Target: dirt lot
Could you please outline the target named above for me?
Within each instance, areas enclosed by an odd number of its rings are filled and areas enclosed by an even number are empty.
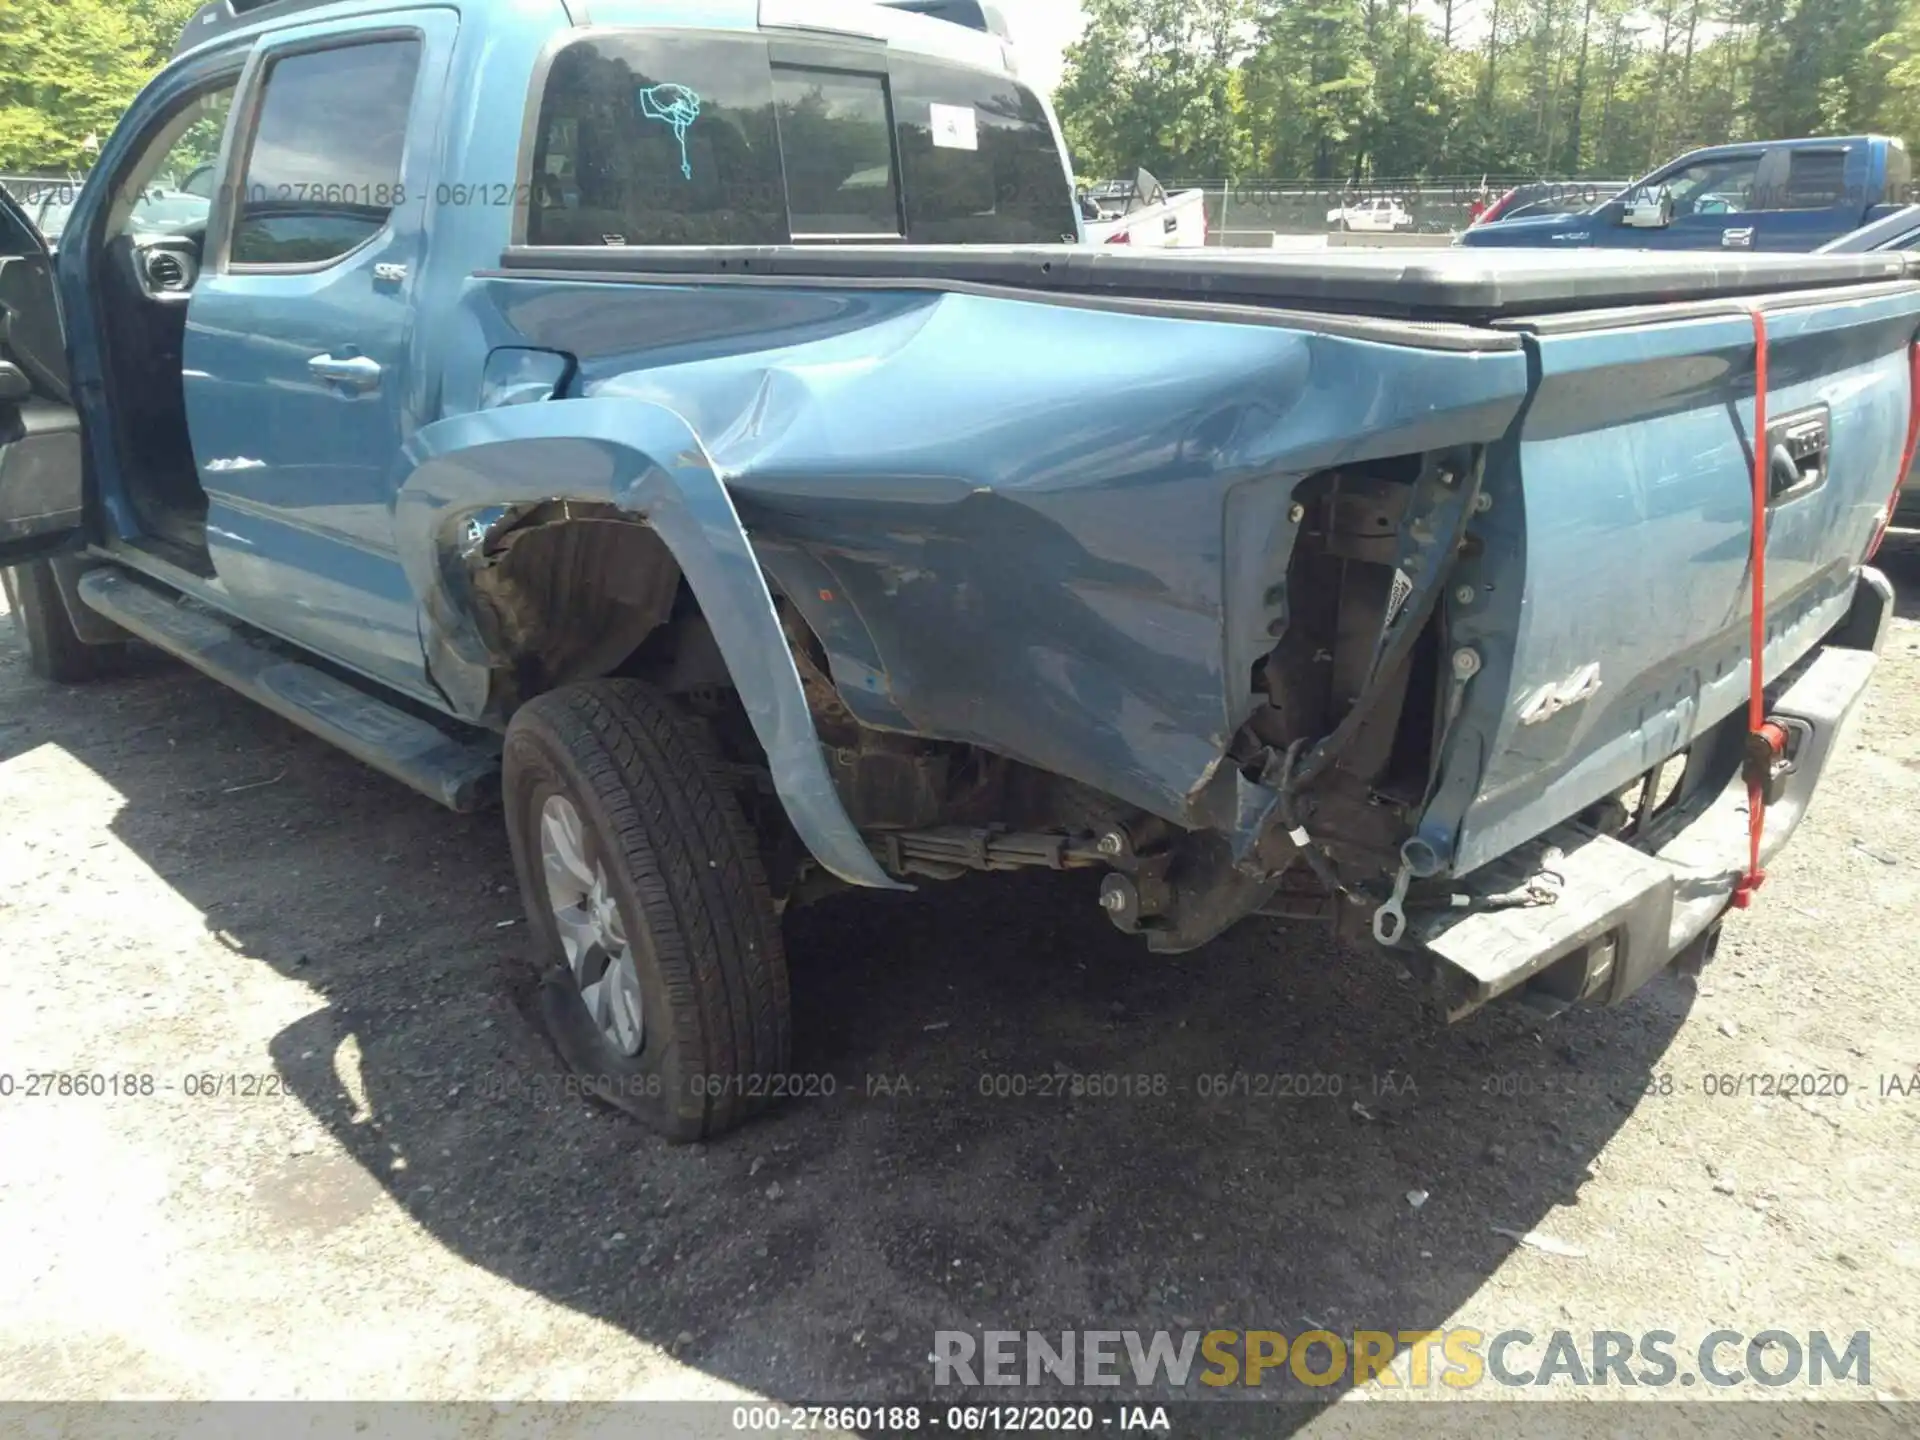
[[[1880,1093],[1920,1060],[1920,552],[1889,559],[1907,598],[1870,706],[1796,843],[1700,982],[1667,975],[1626,1008],[1541,1022],[1504,1010],[1447,1031],[1428,1026],[1394,969],[1299,934],[1251,923],[1199,956],[1156,960],[1110,929],[1085,883],[1003,881],[827,904],[791,923],[799,1070],[834,1086],[721,1143],[677,1151],[561,1092],[555,1063],[515,1007],[522,925],[498,818],[453,818],[185,669],[154,656],[133,678],[73,691],[39,684],[0,624],[0,1048],[15,1093],[0,1102],[0,1397],[582,1399],[745,1395],[831,1402],[929,1395],[935,1330],[1106,1328],[1671,1329],[1686,1346],[1711,1330],[1872,1331],[1870,1412],[1920,1394],[1920,1099]],[[1703,1076],[1842,1073],[1850,1094],[1790,1100],[1713,1096]],[[1202,1098],[1203,1078],[1233,1071],[1337,1076],[1339,1096]],[[150,1096],[27,1098],[28,1076],[51,1071],[153,1078]],[[1041,1098],[1059,1071],[1168,1077],[1165,1096]],[[1340,1429],[1355,1406],[1300,1418],[1311,1434]]]

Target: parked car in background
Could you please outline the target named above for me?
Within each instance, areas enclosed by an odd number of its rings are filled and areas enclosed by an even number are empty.
[[[1194,189],[1170,195],[1151,173],[1141,169],[1131,182],[1111,182],[1087,192],[1085,199],[1093,208],[1091,215],[1083,209],[1083,236],[1086,243],[1130,246],[1142,249],[1176,249],[1205,247],[1208,237],[1205,191]]]
[[[1400,973],[1448,1020],[1505,997],[1539,1013],[1626,1000],[1675,959],[1708,960],[1729,907],[1792,833],[1876,667],[1892,593],[1869,562],[1906,440],[1920,293],[1902,256],[1524,255],[1160,251],[1085,244],[1056,120],[991,33],[874,5],[499,0],[216,0],[125,116],[70,218],[58,258],[8,203],[0,218],[0,560],[33,671],[66,682],[108,671],[138,636],[455,811],[500,807],[527,917],[524,979],[580,1087],[681,1141],[720,1133],[781,1096],[817,1094],[796,1071],[782,917],[840,888],[892,891],[1020,870],[1079,871],[1099,885],[1061,888],[1158,954],[1187,954],[1256,914],[1329,928],[1380,961],[1369,981],[1395,1006]],[[127,197],[196,161],[192,125],[229,114],[208,219],[176,235],[144,235]],[[1749,305],[1777,316],[1762,566],[1747,502],[1757,366]],[[404,884],[451,884],[414,862]],[[1749,776],[1769,802],[1750,828]]]
[[[1620,182],[1565,181],[1561,182],[1536,182],[1509,188],[1471,220],[1471,225],[1483,225],[1571,214],[1593,209],[1611,199],[1626,187]]]
[[[31,221],[46,239],[50,247],[56,248],[74,207],[75,196],[58,197],[49,194],[36,205],[28,207],[27,213]]]
[[[1413,228],[1413,216],[1402,200],[1396,197],[1377,197],[1355,201],[1328,211],[1326,219],[1329,227],[1341,231],[1385,233]]]
[[[206,223],[210,212],[210,202],[205,198],[178,191],[155,189],[149,191],[134,207],[131,220],[137,232],[143,235],[160,236],[184,233]],[[78,191],[70,188],[48,188],[36,202],[23,207],[28,217],[53,249],[57,249],[76,204]]]
[[[1809,251],[1912,199],[1909,157],[1902,141],[1894,137],[1865,136],[1808,138],[1713,147],[1689,152],[1598,205],[1571,213],[1472,225],[1457,238],[1464,247],[1703,249]]]

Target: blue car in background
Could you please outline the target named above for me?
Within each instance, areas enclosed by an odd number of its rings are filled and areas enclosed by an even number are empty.
[[[1515,218],[1471,227],[1457,239],[1463,247],[1625,248],[1667,250],[1810,251],[1913,199],[1909,157],[1902,141],[1891,136],[1863,136],[1806,138],[1719,146],[1689,152],[1593,207],[1543,218]]]

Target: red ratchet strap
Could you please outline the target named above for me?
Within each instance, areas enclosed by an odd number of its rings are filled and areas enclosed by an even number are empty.
[[[1758,307],[1749,307],[1756,343],[1751,543],[1750,674],[1748,715],[1749,739],[1746,775],[1748,789],[1749,849],[1747,870],[1736,885],[1731,901],[1735,908],[1747,909],[1767,877],[1761,866],[1761,849],[1765,823],[1767,766],[1784,754],[1788,738],[1783,728],[1766,721],[1763,665],[1766,634],[1765,574],[1770,457],[1766,441],[1769,351],[1765,316]],[[1920,341],[1909,345],[1909,418],[1901,459],[1886,506],[1865,556],[1870,563],[1884,538],[1901,491],[1920,448]]]
[[[1763,657],[1766,634],[1765,575],[1769,457],[1767,445],[1768,337],[1764,314],[1756,306],[1750,309],[1756,342],[1751,544],[1750,680],[1748,713],[1750,762],[1747,767],[1749,827],[1748,869],[1736,885],[1731,901],[1736,908],[1747,909],[1766,877],[1760,865],[1766,807],[1766,766],[1756,762],[1783,755],[1788,738],[1782,728],[1765,721]],[[1883,540],[1902,487],[1920,447],[1920,343],[1909,345],[1909,419],[1902,456],[1887,506],[1866,555],[1870,562]]]
[[[1750,737],[1772,738],[1766,734],[1764,691],[1764,648],[1766,635],[1765,568],[1770,457],[1767,444],[1768,338],[1765,317],[1758,307],[1750,308],[1756,342],[1753,441],[1751,551],[1750,676],[1748,714]],[[1763,780],[1752,766],[1748,767],[1749,854],[1747,871],[1737,883],[1731,899],[1735,908],[1746,909],[1766,878],[1761,866],[1761,847],[1765,821],[1766,788]]]

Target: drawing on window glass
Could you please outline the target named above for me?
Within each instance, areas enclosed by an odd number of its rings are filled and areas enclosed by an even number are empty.
[[[639,96],[641,110],[644,117],[670,124],[681,149],[683,177],[691,181],[692,168],[686,145],[688,133],[701,114],[701,98],[694,89],[674,84],[660,84],[640,89]]]

